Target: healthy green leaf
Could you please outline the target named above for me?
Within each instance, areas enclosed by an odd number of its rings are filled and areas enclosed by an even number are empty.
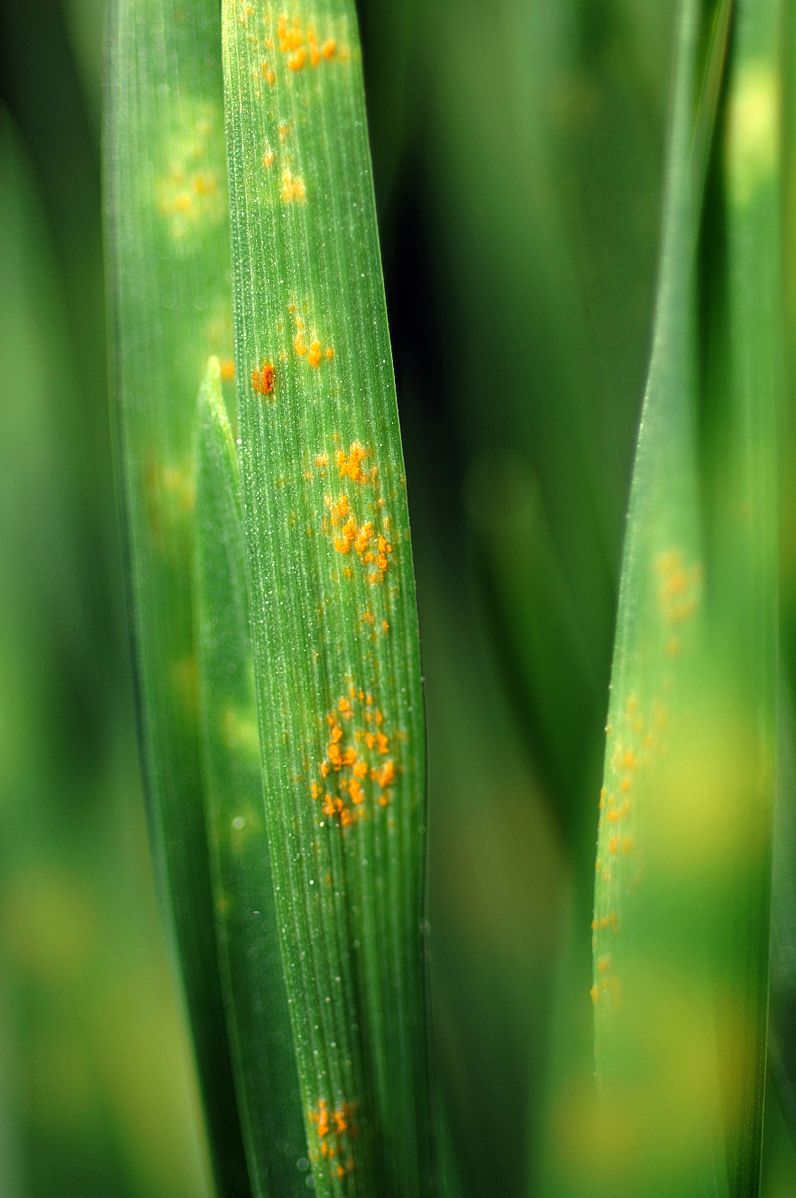
[[[425,751],[418,637],[405,485],[376,229],[356,20],[350,0],[293,3],[288,13],[264,0],[226,0],[223,22],[242,476],[266,816],[305,1120],[317,1190],[321,1195],[420,1196],[431,1189],[422,934]]]
[[[128,542],[130,588],[140,700],[140,722],[155,853],[181,965],[219,1185],[224,1194],[248,1193],[218,971],[203,807],[198,728],[197,669],[191,596],[196,396],[209,353],[228,358],[231,328],[219,13],[211,0],[186,8],[176,0],[117,0],[112,10],[109,44],[109,111],[106,133],[106,193],[110,299],[112,309],[120,465]]]
[[[218,359],[211,359],[200,394],[200,434],[197,470],[196,531],[196,599],[208,833],[213,876],[221,971],[232,1041],[238,1095],[254,1193],[284,1196],[306,1193],[307,1154],[291,1031],[281,963],[262,795],[259,746],[245,576],[245,558],[237,451],[223,399]]]

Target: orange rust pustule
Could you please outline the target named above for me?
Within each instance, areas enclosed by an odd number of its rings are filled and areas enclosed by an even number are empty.
[[[312,799],[320,802],[323,815],[345,827],[355,824],[368,809],[388,806],[391,800],[392,788],[397,783],[397,771],[389,736],[383,730],[384,716],[371,694],[352,686],[347,696],[342,696],[327,715],[328,737],[325,756],[319,764],[319,778],[311,782],[310,791]]]
[[[306,66],[317,68],[324,60],[329,61],[339,56],[341,60],[345,56],[339,53],[336,39],[331,36],[320,42],[314,25],[309,23],[305,29],[299,17],[289,18],[284,14],[279,17],[277,27],[278,47],[280,52],[285,55],[289,69],[295,72],[300,71]]]
[[[276,380],[276,373],[274,365],[270,362],[264,361],[259,369],[255,368],[251,374],[251,385],[254,391],[264,396],[270,396],[274,393]]]
[[[359,1136],[359,1130],[354,1117],[358,1103],[343,1102],[337,1108],[332,1108],[323,1098],[318,1104],[317,1108],[310,1110],[309,1117],[319,1141],[318,1150],[320,1159],[319,1163],[324,1162],[334,1176],[341,1180],[357,1168],[352,1141]]]

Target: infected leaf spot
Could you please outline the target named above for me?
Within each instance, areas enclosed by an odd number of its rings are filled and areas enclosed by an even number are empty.
[[[356,558],[364,569],[366,581],[372,585],[382,583],[388,571],[394,549],[390,536],[390,519],[379,496],[372,494],[378,484],[379,470],[375,464],[369,464],[370,451],[358,441],[350,442],[348,450],[338,446],[334,459],[338,478],[354,486],[335,494],[329,493],[324,497],[326,511],[321,527],[336,552],[344,557]],[[325,453],[316,457],[316,465],[326,477],[330,457]],[[376,616],[369,612],[363,622],[377,628]],[[353,569],[347,565],[342,570],[343,577],[350,580],[354,575]],[[382,633],[389,632],[389,623],[383,619],[378,626]]]
[[[606,915],[592,920],[591,926],[593,930],[604,930],[609,929],[614,932],[618,932],[618,918],[615,911],[611,911]]]
[[[324,358],[328,361],[333,360],[335,352],[332,346],[328,345],[324,348],[314,330],[308,334],[304,318],[298,310],[296,304],[290,304],[289,309],[294,327],[293,348],[294,352],[297,356],[305,359],[311,368],[318,370]]]
[[[254,391],[264,396],[270,396],[274,393],[276,377],[276,373],[275,368],[270,361],[264,361],[258,370],[256,367],[251,374],[251,386]]]
[[[269,86],[274,86],[276,79],[276,75],[268,60],[263,59],[259,64],[259,68],[254,72],[254,77],[261,79]]]
[[[223,359],[220,364],[220,369],[221,379],[224,381],[230,381],[234,379],[235,375],[235,365],[233,359]]]
[[[223,218],[226,208],[223,184],[215,164],[224,159],[221,126],[218,113],[211,104],[184,101],[174,111],[174,131],[165,144],[164,153],[166,168],[156,183],[155,193],[158,210],[166,219],[169,231],[174,241],[182,241],[192,233],[218,223]]]
[[[143,487],[148,525],[154,544],[163,552],[179,554],[182,550],[187,518],[193,513],[195,505],[195,484],[192,464],[162,463],[152,454],[143,466]]]
[[[372,519],[358,524],[356,516],[352,513],[348,496],[344,493],[336,499],[327,496],[327,504],[332,532],[332,543],[336,552],[342,555],[355,554],[367,571],[367,581],[372,584],[382,582],[389,566],[393,547],[383,534],[377,532]]]
[[[616,975],[600,976],[599,982],[592,985],[590,992],[592,1003],[596,1005],[601,1001],[609,1001],[611,1006],[618,1008],[621,1004],[621,987],[619,979]]]
[[[186,514],[194,511],[195,501],[195,483],[189,468],[177,466],[167,466],[163,468],[161,480],[163,491],[174,499],[179,509]]]
[[[316,1107],[309,1112],[309,1119],[314,1128],[317,1139],[317,1154],[316,1159],[318,1166],[327,1168],[330,1173],[340,1181],[357,1168],[352,1141],[358,1137],[359,1130],[354,1118],[357,1104],[345,1102],[332,1109],[325,1100],[321,1100]]]
[[[253,711],[241,711],[230,705],[221,715],[221,732],[223,743],[230,752],[244,752],[254,759],[259,759],[259,736],[256,715]]]
[[[306,188],[304,180],[301,176],[294,175],[290,168],[286,167],[282,173],[282,178],[281,195],[283,202],[287,203],[296,202],[300,203],[306,201]]]
[[[337,822],[341,828],[351,826],[376,806],[387,807],[397,776],[390,735],[384,730],[384,716],[371,694],[351,686],[347,695],[341,696],[326,717],[327,739],[325,754],[318,767],[318,777],[311,782],[310,793],[313,800],[319,802],[324,819]]]
[[[275,155],[273,150],[269,143],[266,143],[265,149],[262,158],[262,165],[267,170],[273,166],[275,159]]]
[[[390,623],[385,619],[378,619],[372,610],[366,608],[361,617],[361,623],[372,630],[370,635],[372,640],[377,640],[380,635],[386,635],[390,630]]]
[[[699,564],[686,565],[679,550],[672,549],[660,554],[656,560],[656,569],[658,584],[658,599],[659,609],[664,622],[670,628],[675,627],[690,619],[697,611],[702,573]]]
[[[287,65],[291,71],[298,72],[308,66],[315,69],[325,61],[329,61],[339,56],[336,39],[330,36],[320,42],[314,24],[307,24],[306,30],[298,17],[290,18],[283,14],[278,19],[277,28],[278,46],[281,53],[286,56]]]
[[[347,478],[356,483],[362,485],[375,481],[377,473],[377,466],[372,466],[369,470],[363,469],[362,463],[369,457],[368,452],[359,441],[351,442],[348,452],[341,448],[336,451],[335,460],[341,480]]]

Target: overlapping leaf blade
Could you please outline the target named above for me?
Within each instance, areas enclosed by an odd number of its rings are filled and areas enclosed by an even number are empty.
[[[109,283],[119,437],[118,455],[126,518],[131,606],[134,624],[141,735],[155,853],[183,976],[219,1187],[225,1194],[246,1194],[248,1189],[219,980],[203,809],[197,698],[197,669],[191,596],[196,395],[210,352],[229,359],[231,340],[228,232],[218,8],[209,0],[187,9],[175,0],[117,0],[112,9],[109,36],[109,97],[106,130],[106,198]]]
[[[298,1081],[279,948],[269,853],[264,817],[245,570],[245,559],[237,452],[223,397],[218,359],[211,359],[201,391],[196,514],[196,605],[207,818],[221,970],[243,1130],[254,1193],[285,1196],[306,1192],[306,1144],[298,1092]]]

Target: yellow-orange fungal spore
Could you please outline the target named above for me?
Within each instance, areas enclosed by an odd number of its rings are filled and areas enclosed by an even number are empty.
[[[350,1158],[350,1146],[344,1141],[357,1138],[359,1131],[355,1118],[357,1103],[344,1102],[332,1108],[327,1101],[322,1099],[309,1113],[310,1120],[320,1141],[320,1155],[329,1160],[344,1158],[348,1153]]]
[[[223,359],[220,364],[220,373],[222,381],[230,381],[234,379],[235,375],[235,365],[233,360],[229,359]]]
[[[629,800],[625,800],[619,807],[610,807],[606,813],[606,819],[612,823],[616,823],[622,820],[630,811],[631,805]]]
[[[277,29],[278,49],[286,57],[287,65],[293,72],[298,72],[308,65],[312,68],[317,68],[322,62],[334,59],[338,55],[336,39],[330,37],[319,43],[314,24],[308,24],[305,28],[300,19],[296,17],[291,19],[284,14],[278,18]]]
[[[591,926],[592,930],[599,931],[610,929],[615,932],[618,930],[618,919],[616,911],[610,911],[607,915],[596,917],[592,920]]]
[[[275,368],[270,361],[264,361],[259,368],[255,368],[251,373],[251,386],[254,391],[264,396],[270,396],[274,393],[276,378],[276,373]]]
[[[294,202],[304,202],[306,199],[306,184],[301,176],[294,175],[290,168],[286,167],[282,173],[282,178],[281,195],[283,202],[287,203]]]
[[[174,239],[180,241],[187,237],[196,229],[217,223],[223,216],[225,209],[224,193],[214,166],[221,127],[220,114],[210,105],[185,103],[175,113],[175,130],[164,147],[165,171],[156,181],[155,193],[158,210],[167,220],[169,231]]]
[[[665,624],[670,627],[680,625],[695,614],[699,601],[702,573],[701,566],[697,563],[686,565],[682,553],[675,548],[659,554],[656,560],[656,567],[658,578],[658,596],[659,608]]]
[[[363,483],[367,481],[365,471],[361,468],[361,463],[368,455],[366,449],[356,442],[351,445],[348,455],[341,448],[336,451],[336,463],[341,478],[348,478],[355,483]]]
[[[320,802],[323,818],[336,821],[341,827],[351,826],[375,805],[389,806],[392,790],[397,780],[397,769],[388,735],[381,731],[376,735],[368,731],[367,724],[383,725],[383,714],[370,695],[352,688],[347,695],[341,696],[326,717],[327,739],[325,754],[318,767],[319,778],[312,781],[310,791],[312,799]]]
[[[179,510],[187,513],[193,511],[195,504],[195,484],[191,470],[187,467],[167,465],[163,467],[160,479],[162,493],[176,500],[176,505]]]
[[[337,553],[350,559],[357,558],[364,569],[366,581],[371,585],[383,582],[388,570],[394,550],[393,545],[385,534],[390,520],[375,498],[369,499],[358,490],[370,486],[376,487],[379,473],[376,464],[368,465],[369,452],[360,442],[351,442],[348,451],[340,446],[335,453],[335,464],[340,478],[354,484],[356,489],[326,495],[324,501],[326,512],[323,518],[322,528]],[[374,613],[369,610],[361,620],[374,629],[374,634],[389,632],[389,623],[384,619],[378,624]],[[361,517],[362,504],[369,504],[382,526],[381,531],[374,519]],[[328,463],[328,455],[317,455],[315,464],[325,470]],[[353,578],[352,566],[345,565],[342,570],[343,578]]]
[[[321,341],[312,333],[308,342],[305,322],[293,303],[289,307],[294,327],[293,348],[296,355],[306,359],[309,365],[315,369],[319,368],[324,358],[329,362],[334,358],[334,350],[332,346],[323,347]]]

